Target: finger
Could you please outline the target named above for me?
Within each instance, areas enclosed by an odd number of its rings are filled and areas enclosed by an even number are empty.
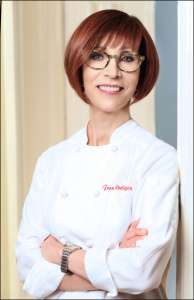
[[[145,235],[135,235],[131,237],[127,239],[128,238],[123,239],[121,242],[121,243],[125,243],[129,244],[135,241],[143,239],[147,236]]]
[[[135,230],[139,223],[140,219],[137,220],[130,224],[127,230],[126,234],[130,233],[128,232],[133,232]]]
[[[119,243],[119,247],[123,248],[124,247],[128,247],[130,246],[135,242],[139,240],[141,240],[145,238],[145,236],[135,236],[135,237],[128,239],[124,239]]]
[[[148,234],[148,230],[145,228],[139,228],[135,230],[136,235],[147,235]]]
[[[138,225],[140,221],[140,219],[139,219],[135,220],[135,221],[131,223],[129,228],[131,229],[135,229]]]
[[[134,241],[132,242],[131,240],[130,242],[126,242],[120,243],[119,247],[122,248],[131,248],[136,246],[136,242]]]
[[[144,235],[148,234],[148,230],[145,228],[134,228],[136,229],[132,229],[128,230],[125,236],[127,238],[129,238],[136,235]]]
[[[130,239],[136,236],[136,231],[135,230],[131,230],[127,232],[123,239]]]
[[[146,237],[143,236],[137,236],[139,237],[135,237],[129,241],[132,243],[137,242],[137,241],[142,240]]]
[[[140,236],[138,237],[136,237],[128,241],[125,241],[124,244],[123,242],[121,246],[123,247],[121,248],[129,248],[135,246],[136,246],[136,242],[144,239],[144,237]]]
[[[145,229],[138,229],[138,230],[131,232],[127,233],[125,237],[124,238],[124,239],[128,239],[128,240],[138,236],[146,236],[148,235],[148,231]]]

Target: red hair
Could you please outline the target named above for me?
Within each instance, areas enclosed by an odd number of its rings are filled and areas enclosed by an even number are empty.
[[[103,38],[107,38],[105,46],[111,43],[113,46],[122,43],[126,46],[130,45],[133,51],[138,51],[140,55],[144,55],[145,59],[140,68],[140,76],[136,91],[134,95],[134,103],[145,97],[152,89],[157,79],[159,71],[159,60],[156,48],[150,35],[144,26],[138,18],[121,11],[113,9],[109,9],[107,10],[102,10],[94,13],[81,22],[81,23],[73,33],[66,47],[64,64],[66,73],[70,83],[73,88],[82,99],[87,103],[88,103],[87,99],[84,93],[82,71],[82,67],[92,50],[99,45]]]

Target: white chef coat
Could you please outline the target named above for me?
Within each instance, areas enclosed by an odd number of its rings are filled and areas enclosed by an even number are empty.
[[[52,146],[39,157],[35,169],[30,189],[24,203],[23,212],[16,245],[17,268],[21,279],[24,283],[22,288],[35,298],[58,299],[111,299],[117,296],[120,292],[128,294],[139,294],[156,288],[160,285],[163,273],[171,255],[176,235],[178,219],[178,196],[179,174],[176,149],[153,135],[139,125],[135,120],[131,119],[115,129],[108,144],[100,146],[87,145],[87,124],[73,135],[56,145]],[[84,263],[87,275],[91,283],[101,291],[64,292],[56,290],[64,275],[60,270],[60,266],[47,261],[41,256],[40,244],[50,233],[63,243],[68,242],[81,246],[86,252]],[[144,239],[137,242],[137,248],[119,248],[118,244],[122,239],[130,223],[140,218],[139,227],[148,229],[149,233]]]

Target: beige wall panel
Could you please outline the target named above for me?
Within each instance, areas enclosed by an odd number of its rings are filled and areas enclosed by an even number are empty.
[[[16,128],[17,124],[16,115],[16,88],[15,79],[17,71],[15,67],[14,44],[14,15],[12,2],[8,2],[3,4],[1,41],[2,45],[1,52],[1,62],[2,60],[1,69],[2,74],[1,81],[1,86],[2,90],[1,97],[1,129],[2,145],[1,160],[2,158],[1,172],[2,176],[1,181],[1,236],[1,259],[2,263],[1,270],[1,299],[8,299],[18,297],[18,280],[15,265],[15,240],[17,231],[18,213],[18,177],[17,179],[18,157],[17,137]]]
[[[3,60],[3,66],[5,82],[3,82],[3,109],[2,128],[4,136],[3,143],[5,147],[3,156],[4,160],[3,171],[4,176],[3,189],[3,221],[2,226],[4,246],[2,256],[4,262],[3,273],[3,290],[5,298],[19,299],[28,297],[25,293],[21,292],[19,280],[15,264],[15,243],[17,235],[18,224],[20,220],[23,203],[31,182],[36,160],[40,154],[50,146],[62,140],[66,135],[66,131],[65,126],[66,122],[65,97],[65,80],[63,63],[64,47],[64,18],[63,2],[59,1],[4,1],[3,5],[4,27],[2,23],[2,40],[4,52]]]
[[[66,121],[64,92],[65,90],[65,80],[63,64],[64,42],[63,3],[59,1],[21,1],[15,3],[15,19],[17,31],[16,33],[17,57],[19,68],[20,81],[17,86],[20,93],[18,101],[18,106],[20,107],[19,116],[20,132],[22,143],[21,153],[22,153],[21,161],[23,164],[23,173],[24,195],[27,192],[36,160],[39,155],[51,145],[56,143],[65,137],[65,123]]]
[[[65,85],[65,99],[67,115],[67,121],[66,125],[67,131],[67,137],[69,136],[80,128],[85,125],[85,123],[89,116],[89,110],[88,105],[83,102],[77,95],[70,85],[66,76]],[[64,4],[64,12],[65,20],[64,24],[65,34],[65,46],[69,39],[76,28],[84,18],[90,15],[92,11],[92,1],[65,1]]]

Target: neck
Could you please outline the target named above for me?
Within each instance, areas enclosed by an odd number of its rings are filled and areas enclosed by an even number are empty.
[[[86,144],[90,145],[97,146],[108,144],[110,143],[110,138],[114,130],[121,125],[131,119],[129,109],[123,110],[119,112],[118,111],[114,113],[105,113],[101,111],[95,111],[94,109],[90,109],[90,119],[87,126],[88,143]]]

